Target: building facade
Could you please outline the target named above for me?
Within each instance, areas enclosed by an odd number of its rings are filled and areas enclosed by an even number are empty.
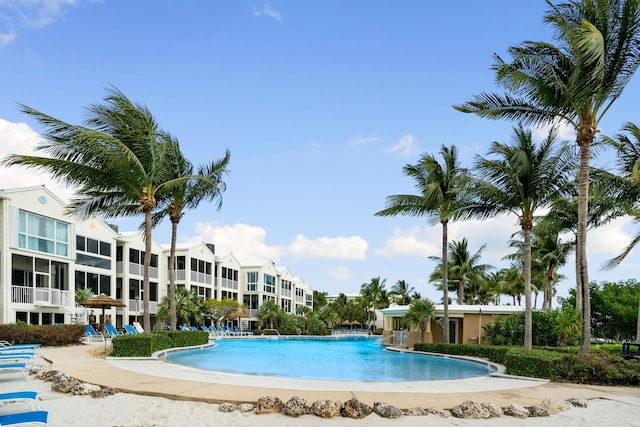
[[[122,233],[100,219],[78,221],[68,214],[65,203],[44,186],[0,190],[0,323],[55,324],[82,323],[96,320],[92,309],[86,309],[75,302],[75,292],[79,289],[91,290],[95,294],[104,293],[125,304],[125,307],[107,309],[106,321],[118,327],[141,320],[143,315],[143,263],[145,252],[144,238],[137,232]],[[240,261],[231,253],[216,256],[214,245],[209,243],[177,245],[174,262],[176,286],[193,290],[202,299],[232,299],[246,305],[250,318],[243,320],[245,327],[256,327],[258,310],[264,301],[271,298],[288,313],[295,314],[300,306],[313,307],[313,290],[286,267],[277,267],[270,261]],[[152,241],[149,298],[149,311],[153,325],[160,325],[157,321],[158,305],[168,293],[170,246]]]

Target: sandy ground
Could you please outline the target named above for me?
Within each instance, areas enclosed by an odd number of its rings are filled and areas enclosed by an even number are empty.
[[[31,390],[39,392],[41,409],[49,411],[49,426],[92,426],[96,427],[119,426],[133,427],[148,426],[238,426],[400,426],[517,426],[527,427],[534,426],[607,426],[640,426],[640,398],[637,393],[627,396],[618,394],[590,400],[587,408],[573,408],[563,413],[544,418],[531,418],[522,420],[507,416],[485,420],[468,420],[453,418],[443,419],[435,415],[420,417],[404,417],[397,419],[385,419],[373,414],[360,420],[337,417],[329,420],[312,415],[295,418],[281,414],[258,415],[254,413],[224,413],[219,411],[219,404],[172,400],[164,398],[121,393],[102,399],[51,392],[51,384],[31,377],[27,382],[19,372],[11,373],[0,373],[0,392]],[[25,403],[9,403],[0,406],[0,414],[30,409]]]

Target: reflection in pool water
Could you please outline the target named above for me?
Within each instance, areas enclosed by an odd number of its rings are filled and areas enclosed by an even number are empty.
[[[448,380],[484,376],[494,371],[492,367],[484,364],[434,356],[386,351],[380,346],[380,337],[321,337],[315,338],[280,337],[271,339],[229,339],[216,341],[217,346],[211,348],[173,352],[166,356],[166,361],[200,369],[230,373],[321,380],[370,381],[415,381]]]

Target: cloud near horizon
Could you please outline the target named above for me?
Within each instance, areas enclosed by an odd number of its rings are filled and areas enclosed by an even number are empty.
[[[232,252],[238,259],[268,259],[277,262],[284,256],[295,258],[365,260],[368,247],[366,240],[359,236],[343,237],[322,237],[315,239],[311,239],[299,234],[288,244],[284,246],[271,246],[266,243],[267,231],[262,227],[245,224],[221,225],[214,223],[197,222],[195,231],[198,235],[180,239],[192,242],[210,242],[214,244],[218,253]]]

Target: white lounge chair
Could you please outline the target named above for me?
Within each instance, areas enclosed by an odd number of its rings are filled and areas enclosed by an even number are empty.
[[[11,413],[13,414],[0,415],[0,426],[15,426],[38,425],[47,425],[48,411],[27,411],[29,412]]]
[[[0,405],[7,403],[12,403],[23,402],[28,404],[33,411],[41,409],[38,404],[37,399],[38,393],[34,391],[20,391],[18,392],[0,393]]]

